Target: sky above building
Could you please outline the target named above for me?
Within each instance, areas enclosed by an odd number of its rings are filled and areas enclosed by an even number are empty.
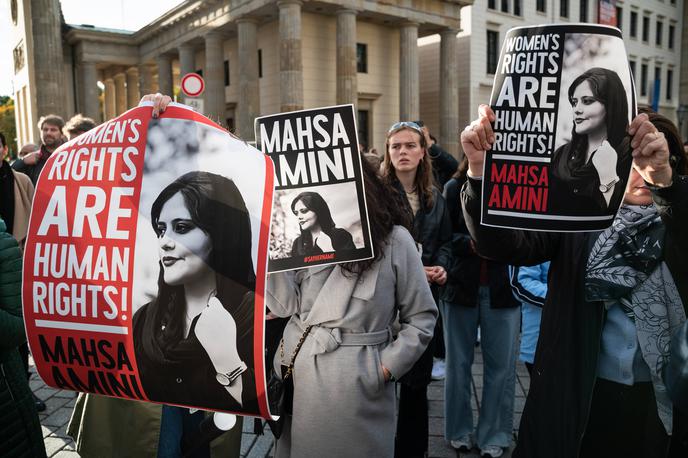
[[[89,24],[100,27],[129,30],[138,30],[174,7],[183,2],[183,0],[110,0],[106,2],[87,0],[61,0],[62,10],[66,23],[71,24]],[[6,40],[0,40],[0,95],[9,95],[13,94],[12,79],[13,74],[12,59],[12,48],[14,44]],[[0,30],[11,28],[11,21],[8,1],[0,1]]]

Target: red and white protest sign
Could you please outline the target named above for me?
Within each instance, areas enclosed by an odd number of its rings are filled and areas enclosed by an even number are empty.
[[[24,260],[23,283],[23,306],[28,339],[40,376],[47,384],[57,388],[208,409],[269,417],[265,392],[264,344],[264,298],[268,240],[274,173],[270,159],[200,115],[180,106],[170,106],[159,119],[151,119],[151,106],[139,106],[63,145],[49,157],[36,187]]]
[[[204,80],[201,76],[196,73],[188,73],[182,77],[181,82],[181,89],[184,95],[191,97],[197,97],[203,93],[205,86]]]

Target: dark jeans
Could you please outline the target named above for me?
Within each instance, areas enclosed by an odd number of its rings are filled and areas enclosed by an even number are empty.
[[[614,457],[625,458],[639,457],[646,458],[663,458],[668,455],[669,439],[658,416],[653,388],[651,382],[641,382],[629,386],[598,378],[595,385],[589,418],[582,444],[580,458]]]
[[[192,435],[199,430],[199,426],[205,415],[203,411],[198,411],[193,414],[189,414],[189,409],[175,406],[163,405],[158,452],[157,458],[182,458],[182,441],[184,437]],[[210,458],[210,448],[209,443],[205,443],[196,448],[193,453],[186,455],[193,458]]]
[[[395,444],[395,458],[420,458],[424,457],[428,447],[428,409],[427,386],[417,387],[412,387],[400,382],[399,408]]]

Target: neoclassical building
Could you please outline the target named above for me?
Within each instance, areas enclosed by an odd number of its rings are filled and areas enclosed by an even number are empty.
[[[252,139],[254,117],[278,112],[353,102],[358,110],[360,138],[367,143],[382,149],[387,128],[394,121],[420,118],[419,57],[418,38],[439,33],[441,53],[435,72],[442,75],[438,107],[442,123],[438,123],[439,141],[451,152],[458,153],[459,74],[457,70],[458,38],[461,8],[473,0],[396,0],[378,1],[356,0],[187,0],[136,32],[97,28],[87,25],[71,25],[64,22],[58,0],[11,0],[15,75],[14,87],[17,112],[19,144],[39,140],[35,122],[42,114],[55,113],[68,117],[79,111],[98,120],[109,119],[136,105],[141,94],[157,91],[179,95],[180,75],[196,71],[204,76],[203,114],[221,122],[245,139]]]

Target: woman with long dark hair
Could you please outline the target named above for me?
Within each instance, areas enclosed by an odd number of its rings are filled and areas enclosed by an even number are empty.
[[[306,191],[299,194],[294,198],[291,204],[291,210],[298,219],[301,233],[293,242],[291,256],[306,256],[342,250],[356,250],[351,234],[344,229],[336,227],[328,205],[321,195],[315,192]]]
[[[550,210],[559,214],[574,215],[607,214],[610,208],[616,208],[623,196],[631,159],[627,134],[629,110],[626,91],[618,75],[610,70],[597,67],[588,70],[575,78],[568,90],[568,96],[573,112],[573,125],[571,141],[557,149],[553,156],[550,179]]]
[[[204,407],[250,411],[256,397],[253,387],[252,372],[247,369],[253,366],[253,316],[255,276],[251,255],[251,232],[249,216],[243,199],[235,184],[225,177],[207,172],[195,171],[181,176],[165,188],[153,203],[151,210],[151,222],[158,237],[160,257],[157,298],[139,309],[134,316],[133,329],[137,364],[144,391],[150,400]]]
[[[291,317],[284,331],[282,346],[274,361],[278,374],[282,366],[288,366],[297,343],[303,338],[303,345],[295,360],[293,372],[293,409],[277,442],[275,456],[281,458],[287,456],[303,458],[328,456],[347,457],[371,456],[392,458],[394,452],[395,420],[395,393],[393,380],[407,372],[422,353],[431,339],[437,312],[414,241],[404,226],[410,222],[401,202],[377,176],[371,165],[361,158],[364,172],[366,199],[375,258],[364,261],[272,274],[268,278],[266,301],[269,308],[276,316]],[[398,317],[401,328],[394,340],[391,329]]]

